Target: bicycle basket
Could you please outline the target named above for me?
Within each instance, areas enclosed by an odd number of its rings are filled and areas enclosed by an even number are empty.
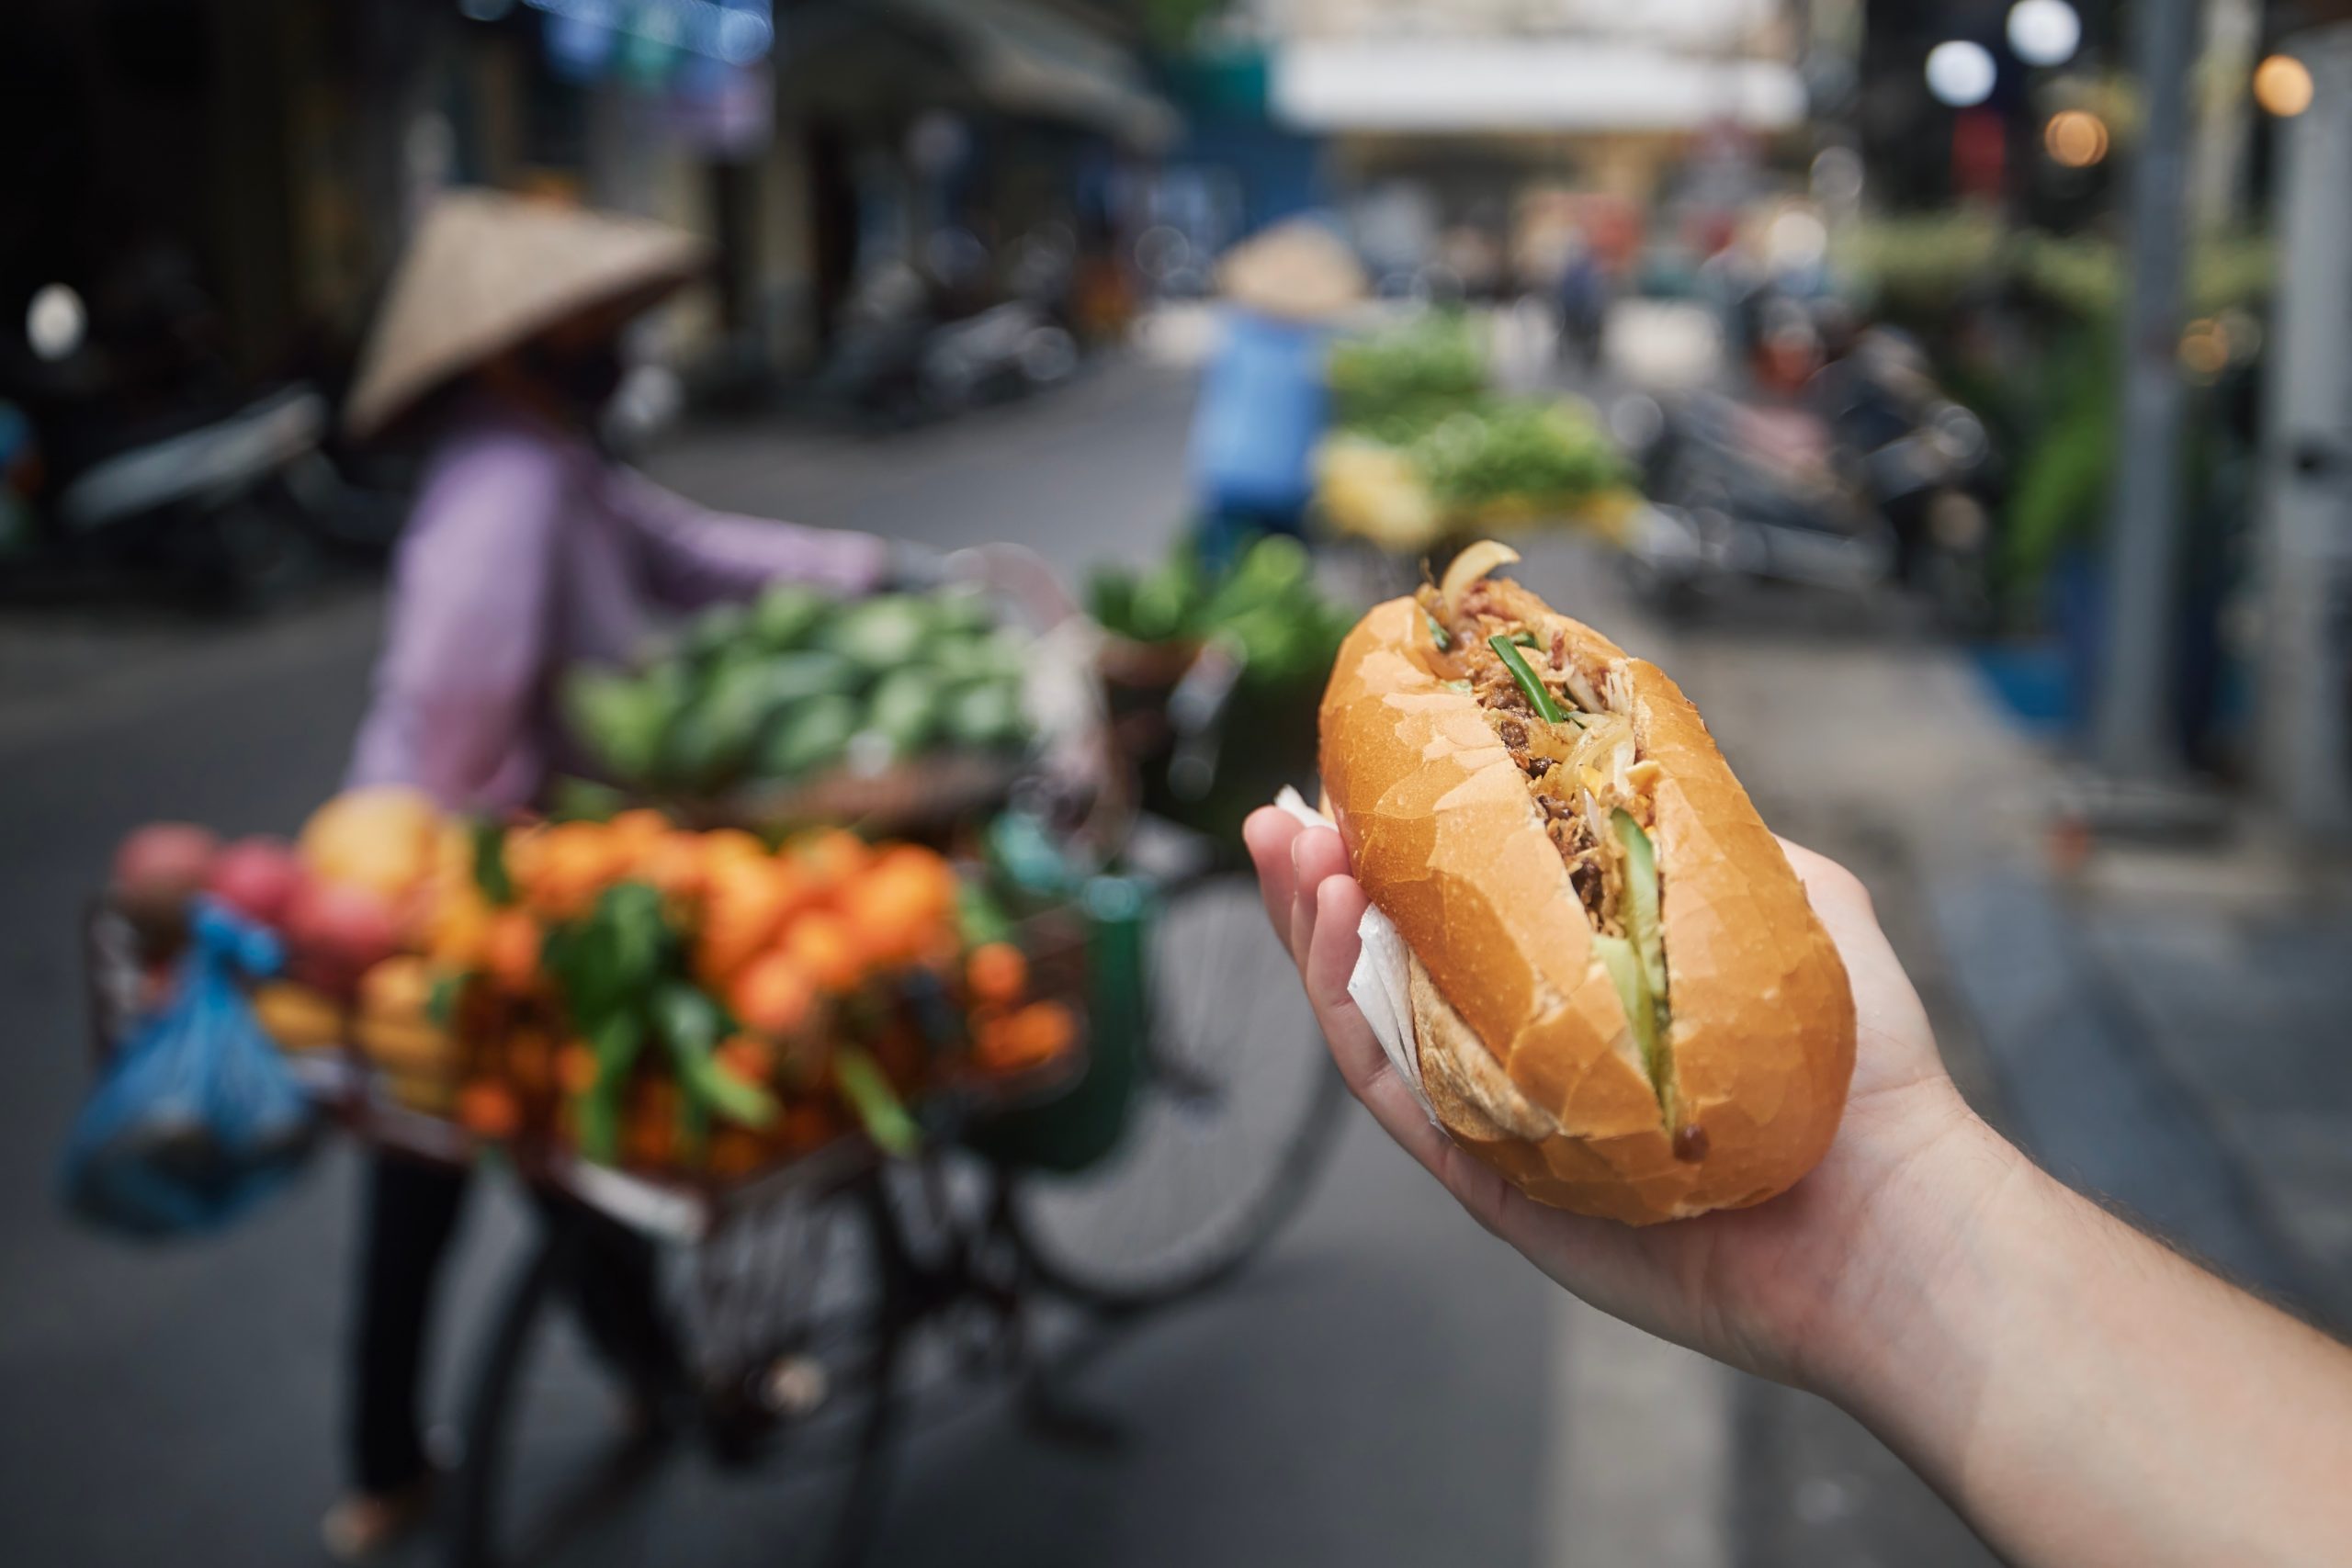
[[[1087,883],[1081,905],[1086,922],[1087,1061],[1083,1074],[1064,1092],[1044,1104],[1007,1111],[975,1129],[966,1141],[976,1151],[1006,1164],[1066,1175],[1090,1168],[1116,1150],[1125,1133],[1142,1075],[1148,1019],[1145,954],[1156,902],[1148,885],[1138,879],[1101,875]]]

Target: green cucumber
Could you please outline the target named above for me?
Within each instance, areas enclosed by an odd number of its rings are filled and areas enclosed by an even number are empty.
[[[1652,1087],[1663,1097],[1666,1067],[1657,1006],[1634,944],[1624,938],[1598,933],[1593,938],[1594,951],[1614,985]]]
[[[1668,990],[1661,927],[1661,893],[1654,847],[1648,835],[1627,811],[1618,807],[1612,811],[1613,826],[1625,855],[1623,922],[1631,938],[1650,990],[1662,1005]]]

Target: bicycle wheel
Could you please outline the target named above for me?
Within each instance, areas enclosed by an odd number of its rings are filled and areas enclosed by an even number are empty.
[[[1287,956],[1268,931],[1255,881],[1247,872],[1222,867],[1168,886],[1147,948],[1148,1034],[1141,1080],[1120,1145],[1105,1159],[1074,1175],[1022,1174],[1011,1194],[1011,1224],[1029,1268],[1048,1287],[1104,1310],[1126,1311],[1164,1303],[1217,1281],[1245,1263],[1284,1223],[1308,1192],[1332,1141],[1343,1092]]]
[[[878,1508],[888,1440],[897,1327],[868,1212],[853,1193],[798,1200],[733,1221],[695,1249],[671,1249],[661,1269],[660,1302],[676,1341],[664,1388],[639,1387],[634,1412],[572,1307],[582,1270],[610,1241],[611,1222],[582,1213],[556,1225],[508,1290],[474,1386],[448,1523],[448,1561],[461,1568],[661,1563],[689,1554],[705,1560],[837,1565],[858,1562]],[[718,1466],[675,1463],[679,1424],[696,1426]],[[727,1469],[753,1469],[758,1485],[730,1485]]]

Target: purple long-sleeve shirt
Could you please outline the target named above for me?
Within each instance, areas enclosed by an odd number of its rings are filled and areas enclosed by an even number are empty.
[[[662,615],[755,593],[769,581],[788,577],[854,594],[872,589],[888,570],[888,547],[876,537],[710,513],[599,456],[589,445],[520,413],[479,404],[452,427],[434,455],[397,555],[388,637],[347,779],[353,786],[397,782],[419,786],[451,809],[502,809],[538,801],[552,771],[577,764],[557,716],[559,673],[574,661],[624,662],[637,655]]]

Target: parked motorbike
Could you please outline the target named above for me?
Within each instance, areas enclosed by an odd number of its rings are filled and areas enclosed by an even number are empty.
[[[1078,369],[1079,351],[1073,336],[1043,307],[1028,299],[1010,300],[962,314],[944,314],[931,299],[921,279],[910,273],[871,282],[852,303],[820,388],[835,400],[871,414],[907,421],[952,413],[988,400],[1025,393],[1066,381]]]
[[[357,505],[326,449],[331,413],[325,395],[306,381],[290,381],[223,404],[214,393],[190,393],[184,405],[165,413],[126,414],[107,378],[74,363],[80,343],[60,338],[54,321],[27,324],[38,364],[52,373],[27,375],[21,449],[10,471],[21,477],[22,521],[0,566],[0,586],[17,598],[138,586],[158,588],[205,605],[249,604],[277,597],[314,578],[330,550],[339,546],[380,547],[390,535],[382,509]]]
[[[1817,372],[1790,404],[1758,405],[1710,390],[1659,403],[1637,394],[1612,410],[1612,423],[1642,465],[1651,505],[1637,525],[1626,558],[1635,586],[1668,609],[1680,609],[1739,581],[1779,581],[1862,593],[1898,584],[1922,594],[1943,624],[1958,631],[1977,629],[1991,609],[1993,453],[1981,420],[1936,387],[1914,349],[1897,336],[1874,328],[1847,355]]]

